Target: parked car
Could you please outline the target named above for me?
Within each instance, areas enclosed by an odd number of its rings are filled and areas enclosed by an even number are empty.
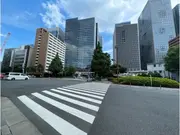
[[[14,72],[8,72],[10,73],[6,73],[4,79],[9,80],[28,80],[29,78],[26,74]]]
[[[0,73],[0,79],[4,79],[4,75],[5,77],[4,73]]]

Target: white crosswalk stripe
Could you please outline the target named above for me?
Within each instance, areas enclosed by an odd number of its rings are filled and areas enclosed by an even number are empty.
[[[64,135],[69,135],[73,133],[75,135],[84,135],[88,134],[79,129],[74,126],[68,122],[59,117],[43,107],[38,104],[26,96],[21,96],[19,97],[18,97],[25,105],[40,117],[50,125],[61,134]]]
[[[60,95],[47,91],[42,91],[45,93],[60,99],[70,102],[70,103],[78,105],[83,107],[88,108],[92,110],[97,111],[99,110],[99,107],[86,103],[80,101],[70,98]]]
[[[43,120],[52,128],[56,130],[58,134],[65,135],[87,135],[88,131],[91,127],[85,128],[83,125],[81,128],[81,124],[77,126],[74,122],[81,122],[87,125],[86,123],[92,124],[95,118],[96,114],[103,99],[104,98],[110,84],[99,83],[95,83],[94,82],[90,83],[84,83],[73,85],[63,87],[53,88],[49,90],[45,90],[41,92],[37,92],[30,94],[33,96],[27,95],[19,96],[18,99],[38,116]],[[54,113],[52,107],[57,108]],[[61,113],[63,110],[63,115],[58,113]],[[71,117],[68,116],[71,115]]]
[[[62,91],[55,89],[51,89],[51,91],[52,91],[63,94],[67,95],[81,99],[93,102],[99,104],[103,103],[102,102],[102,101],[91,98],[86,97],[74,94]]]
[[[85,89],[73,87],[64,87],[62,88],[66,88],[78,91],[89,93],[99,95],[104,96],[106,92],[99,92],[92,90]]]
[[[101,99],[103,99],[103,97],[90,94],[80,92],[66,89],[62,88],[58,88],[58,89],[66,91],[73,93],[74,93],[87,96],[96,98]]]

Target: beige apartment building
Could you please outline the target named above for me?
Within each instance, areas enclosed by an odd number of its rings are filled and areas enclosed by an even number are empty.
[[[39,64],[43,65],[44,69],[44,72],[48,72],[48,68],[52,60],[55,56],[58,53],[64,67],[65,59],[65,52],[66,48],[65,43],[56,37],[51,33],[46,30],[47,29],[42,28],[38,28],[36,31],[35,46],[34,45],[33,65],[36,66]]]

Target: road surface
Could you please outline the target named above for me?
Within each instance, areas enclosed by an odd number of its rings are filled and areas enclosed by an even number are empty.
[[[136,87],[122,86],[114,84],[91,82],[85,82],[76,80],[50,79],[33,79],[26,81],[2,81],[2,95],[10,98],[11,100],[22,112],[39,130],[43,135],[47,135],[51,134],[56,135],[125,135],[178,135],[179,113],[179,90],[170,90],[141,87]]]

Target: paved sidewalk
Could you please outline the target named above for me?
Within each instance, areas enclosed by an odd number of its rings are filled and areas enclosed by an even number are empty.
[[[5,97],[1,97],[1,135],[42,135],[34,125],[23,115],[20,111],[9,99]]]

